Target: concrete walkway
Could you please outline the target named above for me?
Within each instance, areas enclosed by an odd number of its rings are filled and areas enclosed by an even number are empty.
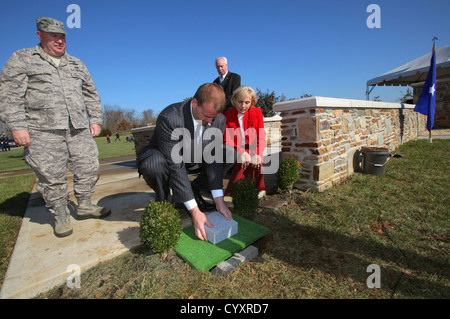
[[[432,128],[432,139],[450,139],[450,129],[441,129],[433,130]],[[420,136],[419,135],[418,139],[429,139],[429,135],[428,134],[424,134]]]
[[[72,235],[64,238],[56,238],[53,233],[54,217],[45,207],[42,197],[36,190],[36,182],[31,194],[18,237],[2,287],[0,294],[0,298],[30,298],[55,286],[65,282],[70,274],[66,270],[69,265],[78,265],[82,271],[101,262],[115,257],[140,244],[139,231],[139,220],[148,202],[154,198],[154,194],[142,178],[138,180],[138,175],[135,165],[135,156],[123,158],[118,162],[102,161],[101,168],[101,175],[97,185],[95,194],[92,200],[104,206],[113,208],[111,215],[101,220],[90,220],[78,221],[72,218],[74,231]],[[69,186],[72,190],[72,176],[68,173]],[[72,194],[70,198],[73,207],[76,202]],[[72,208],[72,217],[76,216]]]

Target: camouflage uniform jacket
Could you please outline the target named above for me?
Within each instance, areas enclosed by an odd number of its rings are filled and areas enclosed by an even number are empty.
[[[102,124],[102,108],[99,95],[88,71],[84,64],[78,59],[65,53],[62,57],[58,68],[38,43],[36,47],[19,50],[13,53],[0,74],[0,119],[6,123],[12,131],[31,128],[32,129],[48,130],[69,129],[69,120],[75,129],[89,128],[89,124]]]

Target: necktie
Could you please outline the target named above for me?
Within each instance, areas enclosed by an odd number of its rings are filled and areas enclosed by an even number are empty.
[[[197,122],[197,124],[195,128],[194,137],[193,157],[194,163],[201,163],[202,161],[202,136],[204,128],[205,127],[201,125],[201,122]]]
[[[201,144],[201,140],[204,128],[204,126],[202,126],[200,122],[197,122],[197,124],[195,130],[195,148],[196,148]]]

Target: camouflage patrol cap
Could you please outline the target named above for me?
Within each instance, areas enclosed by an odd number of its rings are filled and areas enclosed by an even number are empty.
[[[58,33],[67,34],[65,31],[64,27],[64,23],[55,19],[50,18],[46,17],[41,17],[36,20],[36,23],[38,31],[42,31],[52,33]]]

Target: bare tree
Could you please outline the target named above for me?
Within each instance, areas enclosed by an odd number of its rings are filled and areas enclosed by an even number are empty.
[[[135,113],[137,112],[133,109],[125,109],[124,111],[123,109],[124,115],[124,120],[125,120],[131,124],[135,124],[134,123],[136,120]]]
[[[157,122],[156,121],[157,116],[154,115],[154,111],[151,109],[149,109],[142,112],[141,126],[153,125]]]
[[[106,104],[102,107],[104,107],[103,116],[103,122],[104,126],[108,128],[113,132],[117,131],[117,128],[119,124],[124,118],[124,113],[120,106],[116,105],[108,105]]]
[[[104,108],[103,117],[103,126],[109,129],[113,132],[119,131],[128,130],[134,127],[139,127],[143,126],[152,125],[156,123],[157,114],[156,117],[152,109],[148,109],[137,115],[135,109],[124,109],[117,105],[108,105],[106,104],[102,107]]]

